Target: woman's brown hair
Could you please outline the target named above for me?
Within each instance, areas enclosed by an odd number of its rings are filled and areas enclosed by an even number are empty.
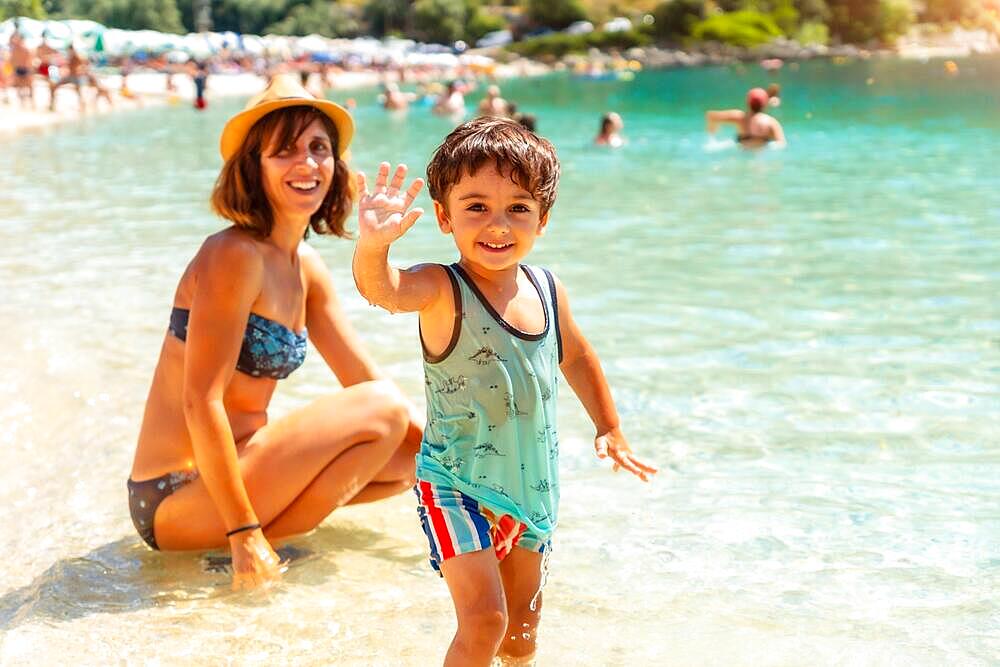
[[[272,208],[267,198],[262,176],[261,157],[268,148],[276,151],[293,144],[313,121],[319,119],[330,137],[335,163],[333,178],[323,202],[310,218],[310,226],[317,234],[332,234],[342,238],[350,238],[350,233],[345,230],[345,222],[352,209],[355,196],[354,181],[345,162],[340,156],[339,138],[334,123],[324,114],[312,106],[302,105],[282,108],[267,114],[253,125],[239,149],[225,162],[215,184],[211,197],[211,206],[215,213],[262,238],[269,237],[274,224]]]

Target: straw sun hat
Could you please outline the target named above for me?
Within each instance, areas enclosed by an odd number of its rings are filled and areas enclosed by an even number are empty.
[[[265,115],[274,110],[292,106],[309,106],[314,107],[329,117],[335,126],[338,134],[338,149],[341,156],[345,153],[354,133],[354,123],[346,109],[330,101],[312,96],[300,83],[298,76],[291,74],[282,74],[274,77],[269,85],[260,93],[250,99],[243,110],[229,119],[223,129],[220,140],[220,151],[223,158],[227,160],[237,151],[254,124]]]

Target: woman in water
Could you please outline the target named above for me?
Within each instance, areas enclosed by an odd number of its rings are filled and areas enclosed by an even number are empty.
[[[715,133],[720,123],[729,123],[738,126],[737,142],[744,148],[759,148],[770,144],[783,147],[786,143],[782,126],[777,119],[763,112],[768,103],[768,92],[761,88],[753,88],[746,95],[747,110],[732,109],[728,110],[711,110],[706,113],[707,131],[711,134]]]
[[[624,125],[621,116],[615,112],[608,112],[602,116],[598,135],[594,139],[594,145],[605,145],[615,148],[623,146],[625,141],[620,133]]]
[[[281,570],[270,540],[309,531],[340,505],[378,500],[411,488],[422,421],[396,387],[384,378],[345,318],[321,255],[303,240],[310,230],[347,238],[344,223],[353,206],[353,181],[343,158],[353,134],[353,120],[341,106],[310,96],[293,76],[280,76],[227,123],[221,136],[222,169],[211,198],[213,209],[233,225],[207,238],[181,277],[148,398],[128,486],[131,516],[138,533],[153,549],[182,550],[230,547],[236,588],[251,587],[277,579]],[[306,350],[309,339],[345,388],[275,420],[267,410],[278,383],[302,364]]]

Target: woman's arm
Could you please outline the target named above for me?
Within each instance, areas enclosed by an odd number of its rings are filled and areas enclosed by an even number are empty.
[[[344,387],[368,381],[380,379],[384,377],[374,360],[365,349],[357,333],[343,311],[340,300],[334,289],[329,270],[317,251],[303,242],[300,246],[300,255],[306,274],[307,287],[306,308],[306,321],[310,340]]]
[[[783,147],[787,145],[785,136],[782,125],[774,118],[772,125],[772,137],[774,142],[777,147]]]
[[[595,351],[583,335],[572,316],[564,286],[555,278],[559,326],[562,344],[563,356],[559,366],[564,376],[590,417],[596,428],[595,449],[599,458],[612,457],[616,471],[619,466],[648,482],[648,475],[658,471],[655,467],[636,458],[620,429],[620,420],[604,374]]]
[[[706,112],[706,129],[709,134],[714,134],[720,123],[740,124],[744,119],[746,113],[738,109],[732,109],[730,110],[711,110]]]
[[[183,409],[199,473],[228,530],[258,522],[242,480],[234,438],[223,401],[225,390],[235,370],[249,313],[262,287],[263,261],[253,241],[232,235],[219,235],[208,240],[199,252],[184,357]]]

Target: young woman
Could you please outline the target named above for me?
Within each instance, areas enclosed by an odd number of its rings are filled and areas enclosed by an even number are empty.
[[[746,95],[747,110],[734,109],[728,110],[711,110],[706,113],[706,122],[708,134],[714,134],[720,123],[729,123],[737,126],[736,142],[745,148],[761,148],[769,144],[779,147],[785,146],[786,142],[782,126],[778,120],[763,111],[768,104],[769,95],[763,88],[752,88]]]
[[[279,578],[281,569],[269,540],[311,530],[334,509],[345,504],[377,500],[412,488],[422,420],[391,382],[386,381],[345,318],[321,256],[303,240],[309,231],[345,237],[344,222],[353,205],[353,182],[343,157],[353,134],[353,121],[341,106],[310,96],[293,76],[279,76],[224,127],[220,149],[225,162],[212,195],[213,209],[233,225],[207,238],[180,278],[147,403],[128,486],[131,515],[139,535],[154,549],[184,550],[230,546],[235,588],[250,587]],[[307,336],[345,388],[278,419],[270,419],[267,408],[278,383],[304,362]]]

